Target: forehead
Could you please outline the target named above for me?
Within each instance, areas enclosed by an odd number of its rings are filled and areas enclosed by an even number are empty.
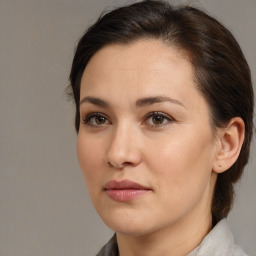
[[[87,65],[85,70],[92,69],[98,67],[98,60],[102,64],[99,68],[110,69],[114,67],[128,69],[147,69],[160,69],[167,68],[169,61],[173,62],[177,65],[184,61],[187,65],[191,67],[191,63],[190,63],[184,50],[179,49],[174,46],[170,46],[157,39],[142,39],[135,41],[128,44],[112,44],[105,46],[95,53]]]
[[[137,78],[150,79],[156,73],[167,72],[169,73],[168,77],[175,80],[180,74],[179,80],[186,74],[190,78],[191,82],[194,82],[193,68],[183,50],[181,51],[174,47],[166,45],[159,40],[149,40],[139,40],[129,44],[112,44],[104,47],[94,54],[85,69],[82,79],[82,83],[91,80],[99,80],[103,77],[110,79],[112,74],[117,78],[120,78],[118,74],[122,75],[126,73],[132,75],[135,79],[135,75],[137,72]]]

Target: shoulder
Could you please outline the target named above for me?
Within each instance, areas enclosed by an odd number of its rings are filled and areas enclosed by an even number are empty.
[[[235,245],[234,244],[233,251],[233,256],[249,256],[246,254],[245,253],[239,246]]]
[[[96,256],[118,256],[118,248],[116,239],[116,235],[114,235],[108,242],[107,244],[103,246],[103,247],[98,253]]]
[[[237,246],[234,242],[233,236],[226,219],[224,219],[215,225],[215,226],[208,234],[203,240],[200,245],[191,252],[188,256],[247,256],[242,250],[239,246]]]

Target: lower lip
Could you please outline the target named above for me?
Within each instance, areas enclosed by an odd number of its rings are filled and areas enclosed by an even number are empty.
[[[133,200],[142,196],[149,192],[151,190],[135,189],[108,189],[110,190],[106,190],[106,194],[113,200],[119,202],[125,202]]]

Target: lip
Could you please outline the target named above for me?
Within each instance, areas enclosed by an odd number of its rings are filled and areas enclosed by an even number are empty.
[[[129,180],[115,181],[117,180],[112,180],[108,182],[107,182],[104,188],[104,190],[109,197],[113,200],[119,202],[126,202],[131,201],[148,193],[151,189],[140,184]]]

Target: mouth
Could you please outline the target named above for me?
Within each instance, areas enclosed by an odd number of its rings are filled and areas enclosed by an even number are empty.
[[[113,200],[119,202],[126,202],[134,200],[146,194],[151,191],[153,191],[151,189],[140,184],[129,180],[125,180],[121,181],[112,180],[108,182],[107,182],[104,188],[104,190],[108,196],[109,197]]]

